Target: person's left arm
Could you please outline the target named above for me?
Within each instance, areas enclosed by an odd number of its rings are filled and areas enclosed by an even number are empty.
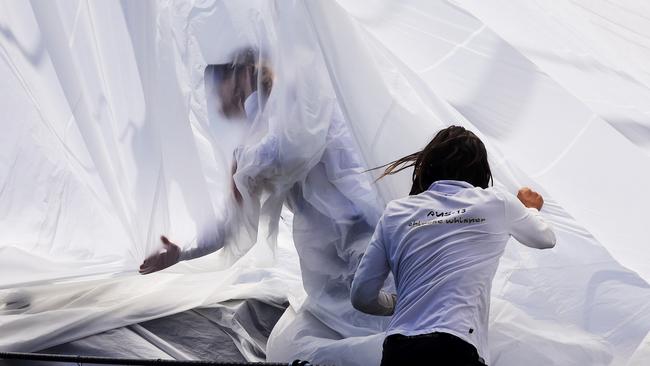
[[[361,260],[353,280],[351,292],[351,297],[352,305],[358,310],[368,314],[388,316],[393,314],[396,301],[396,295],[381,290],[385,280],[390,271],[384,240],[382,218],[379,221],[367,250]]]

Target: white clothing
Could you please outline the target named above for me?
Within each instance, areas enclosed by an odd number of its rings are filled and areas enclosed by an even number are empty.
[[[331,122],[320,161],[307,174],[301,189],[291,189],[287,203],[293,211],[299,210],[304,204],[305,197],[322,214],[338,223],[348,223],[362,219],[374,228],[380,215],[378,200],[370,178],[364,172],[363,164],[355,150],[356,143],[345,126],[345,122],[339,109],[335,108],[332,114]],[[283,164],[297,164],[290,158],[291,152],[287,152],[282,156],[282,136],[269,132],[256,144],[248,146],[240,145],[234,152],[236,161],[242,154],[246,154],[249,164],[246,168],[248,190],[254,191],[266,181],[277,179],[277,167]],[[215,252],[223,247],[229,229],[223,221],[200,235],[194,247],[181,252],[180,260],[189,260]],[[244,108],[248,119],[253,122],[261,109],[259,95],[256,90],[244,101]],[[359,257],[363,255],[363,249],[360,250]]]
[[[414,335],[435,332],[446,332],[457,336],[475,346],[480,356],[488,361],[487,333],[491,284],[506,243],[511,235],[525,245],[536,248],[552,248],[556,240],[551,228],[534,208],[527,208],[513,195],[495,188],[481,189],[464,181],[435,181],[426,192],[389,202],[381,218],[353,281],[351,298],[355,307],[363,311],[380,315],[393,315],[387,330],[388,334]],[[396,297],[381,291],[383,282],[391,269],[395,279],[397,292]]]
[[[333,107],[330,123],[319,160],[304,176],[301,180],[293,183],[287,193],[285,203],[294,214],[293,227],[293,238],[300,260],[304,288],[309,296],[303,307],[325,324],[343,337],[362,336],[381,332],[387,324],[386,319],[379,319],[360,313],[352,307],[349,296],[352,279],[381,213],[381,208],[370,178],[366,173],[356,149],[356,143],[350,134],[339,108]],[[245,175],[240,180],[246,187],[238,186],[239,190],[245,189],[252,193],[266,186],[274,190],[274,183],[287,179],[279,172],[291,165],[302,166],[288,149],[293,145],[284,134],[269,132],[256,143],[237,147],[234,158],[238,161],[237,173]],[[221,222],[200,235],[196,246],[181,253],[181,260],[186,260],[209,254],[223,247],[230,230],[226,222]],[[248,119],[254,121],[261,110],[256,92],[247,98],[244,104]],[[245,161],[247,166],[241,166],[239,161]]]

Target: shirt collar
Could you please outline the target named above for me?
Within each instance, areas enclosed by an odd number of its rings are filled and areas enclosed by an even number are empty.
[[[474,188],[474,186],[468,182],[455,180],[439,180],[434,182],[429,186],[428,190],[439,192],[441,193],[454,194],[463,189],[470,188]]]

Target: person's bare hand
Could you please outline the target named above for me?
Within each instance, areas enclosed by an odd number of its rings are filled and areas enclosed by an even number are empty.
[[[527,207],[531,208],[535,208],[540,211],[544,203],[543,197],[538,193],[534,191],[528,187],[523,187],[518,191],[517,198]]]
[[[163,244],[165,251],[159,252],[149,257],[144,261],[139,270],[140,274],[147,274],[158,271],[178,263],[181,251],[179,247],[170,241],[165,236],[161,236],[161,240]]]

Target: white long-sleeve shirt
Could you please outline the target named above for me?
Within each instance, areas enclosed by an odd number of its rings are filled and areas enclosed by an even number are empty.
[[[540,249],[554,247],[556,239],[551,228],[535,208],[527,208],[513,195],[495,188],[481,189],[464,181],[435,181],[426,192],[389,202],[379,222],[373,236],[356,272],[352,287],[351,299],[356,309],[378,315],[393,315],[387,330],[388,334],[414,335],[436,332],[446,332],[457,336],[476,347],[480,356],[488,361],[487,332],[491,284],[506,243],[511,235],[524,245]],[[384,280],[391,269],[396,283],[397,296],[381,291]]]

